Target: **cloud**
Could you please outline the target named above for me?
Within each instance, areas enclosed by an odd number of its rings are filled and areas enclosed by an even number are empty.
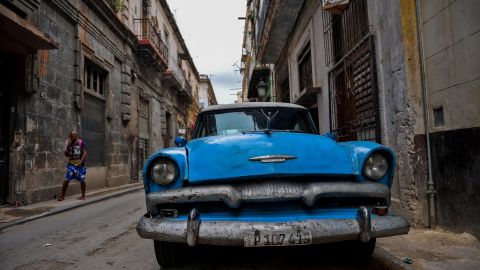
[[[237,74],[233,71],[230,72],[214,73],[213,73],[211,77],[211,81],[220,86],[228,86],[241,84],[241,77],[237,72]]]
[[[213,75],[212,82],[219,103],[233,103],[237,96],[232,95],[236,92],[228,89],[237,88],[242,84],[237,81],[242,79],[238,72],[235,76],[234,70],[238,69],[232,65],[240,62],[244,21],[236,19],[245,16],[246,5],[246,1],[238,0],[204,0],[200,1],[184,0],[167,0],[171,10],[174,14],[187,46],[198,70],[202,74]]]
[[[225,72],[212,74],[215,75],[211,77],[212,85],[218,101],[220,104],[233,103],[236,99],[236,92],[239,90],[231,90],[241,87],[241,82],[237,81],[242,79],[237,73],[237,75],[232,71],[230,72]]]

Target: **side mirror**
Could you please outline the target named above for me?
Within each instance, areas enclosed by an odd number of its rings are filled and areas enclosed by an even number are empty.
[[[177,137],[175,139],[175,145],[178,147],[184,147],[187,143],[187,139],[181,136]]]
[[[328,132],[330,133],[326,133],[322,135],[325,136],[333,140],[334,141],[338,140],[337,139],[337,133],[335,132]]]

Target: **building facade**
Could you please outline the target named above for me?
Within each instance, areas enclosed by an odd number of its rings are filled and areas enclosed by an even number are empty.
[[[201,110],[207,107],[218,104],[211,82],[211,81],[208,76],[208,75],[201,74],[200,76],[199,87],[199,93],[198,91],[199,98],[199,102],[200,108]]]
[[[87,186],[89,190],[123,185],[139,181],[144,160],[157,149],[174,145],[174,138],[179,135],[185,137],[198,109],[199,75],[166,1],[162,0],[94,1],[87,0],[79,1],[54,0],[49,1],[28,0],[24,1],[5,1],[0,4],[0,63],[2,71],[0,76],[1,112],[0,158],[1,196],[2,203],[27,204],[54,198],[59,192],[64,179],[66,158],[63,154],[69,132],[76,129],[88,146],[87,167]],[[70,193],[78,192],[74,187],[69,189]]]
[[[294,0],[256,0],[247,2],[247,16],[252,18],[246,25],[242,57],[249,72],[244,72],[243,100],[258,101],[260,81],[268,81],[271,93],[264,96],[264,100],[296,103],[308,107],[321,133],[336,132],[339,141],[358,140],[371,140],[393,147],[397,154],[396,178],[392,190],[392,197],[396,211],[410,220],[414,226],[441,226],[451,230],[464,231],[479,235],[479,216],[470,214],[480,210],[480,181],[474,177],[480,171],[478,141],[480,89],[478,85],[478,41],[479,22],[480,3],[466,0],[449,1],[415,0],[388,1],[374,0],[326,1]],[[470,188],[461,191],[461,186]]]

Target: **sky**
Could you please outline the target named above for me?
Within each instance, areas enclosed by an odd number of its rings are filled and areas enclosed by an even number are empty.
[[[236,92],[240,90],[242,77],[236,65],[240,66],[241,50],[243,38],[243,33],[244,21],[237,18],[245,16],[246,4],[246,0],[167,0],[171,10],[174,15],[181,32],[189,51],[200,74],[205,74],[210,76],[217,100],[219,104],[232,103],[236,100]]]

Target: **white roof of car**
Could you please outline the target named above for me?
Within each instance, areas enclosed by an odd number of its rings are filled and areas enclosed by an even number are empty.
[[[210,106],[202,110],[202,112],[214,111],[227,110],[245,109],[252,108],[280,108],[295,109],[299,109],[306,110],[306,108],[302,106],[295,104],[290,103],[272,102],[244,102],[242,103],[226,104],[216,105]]]

